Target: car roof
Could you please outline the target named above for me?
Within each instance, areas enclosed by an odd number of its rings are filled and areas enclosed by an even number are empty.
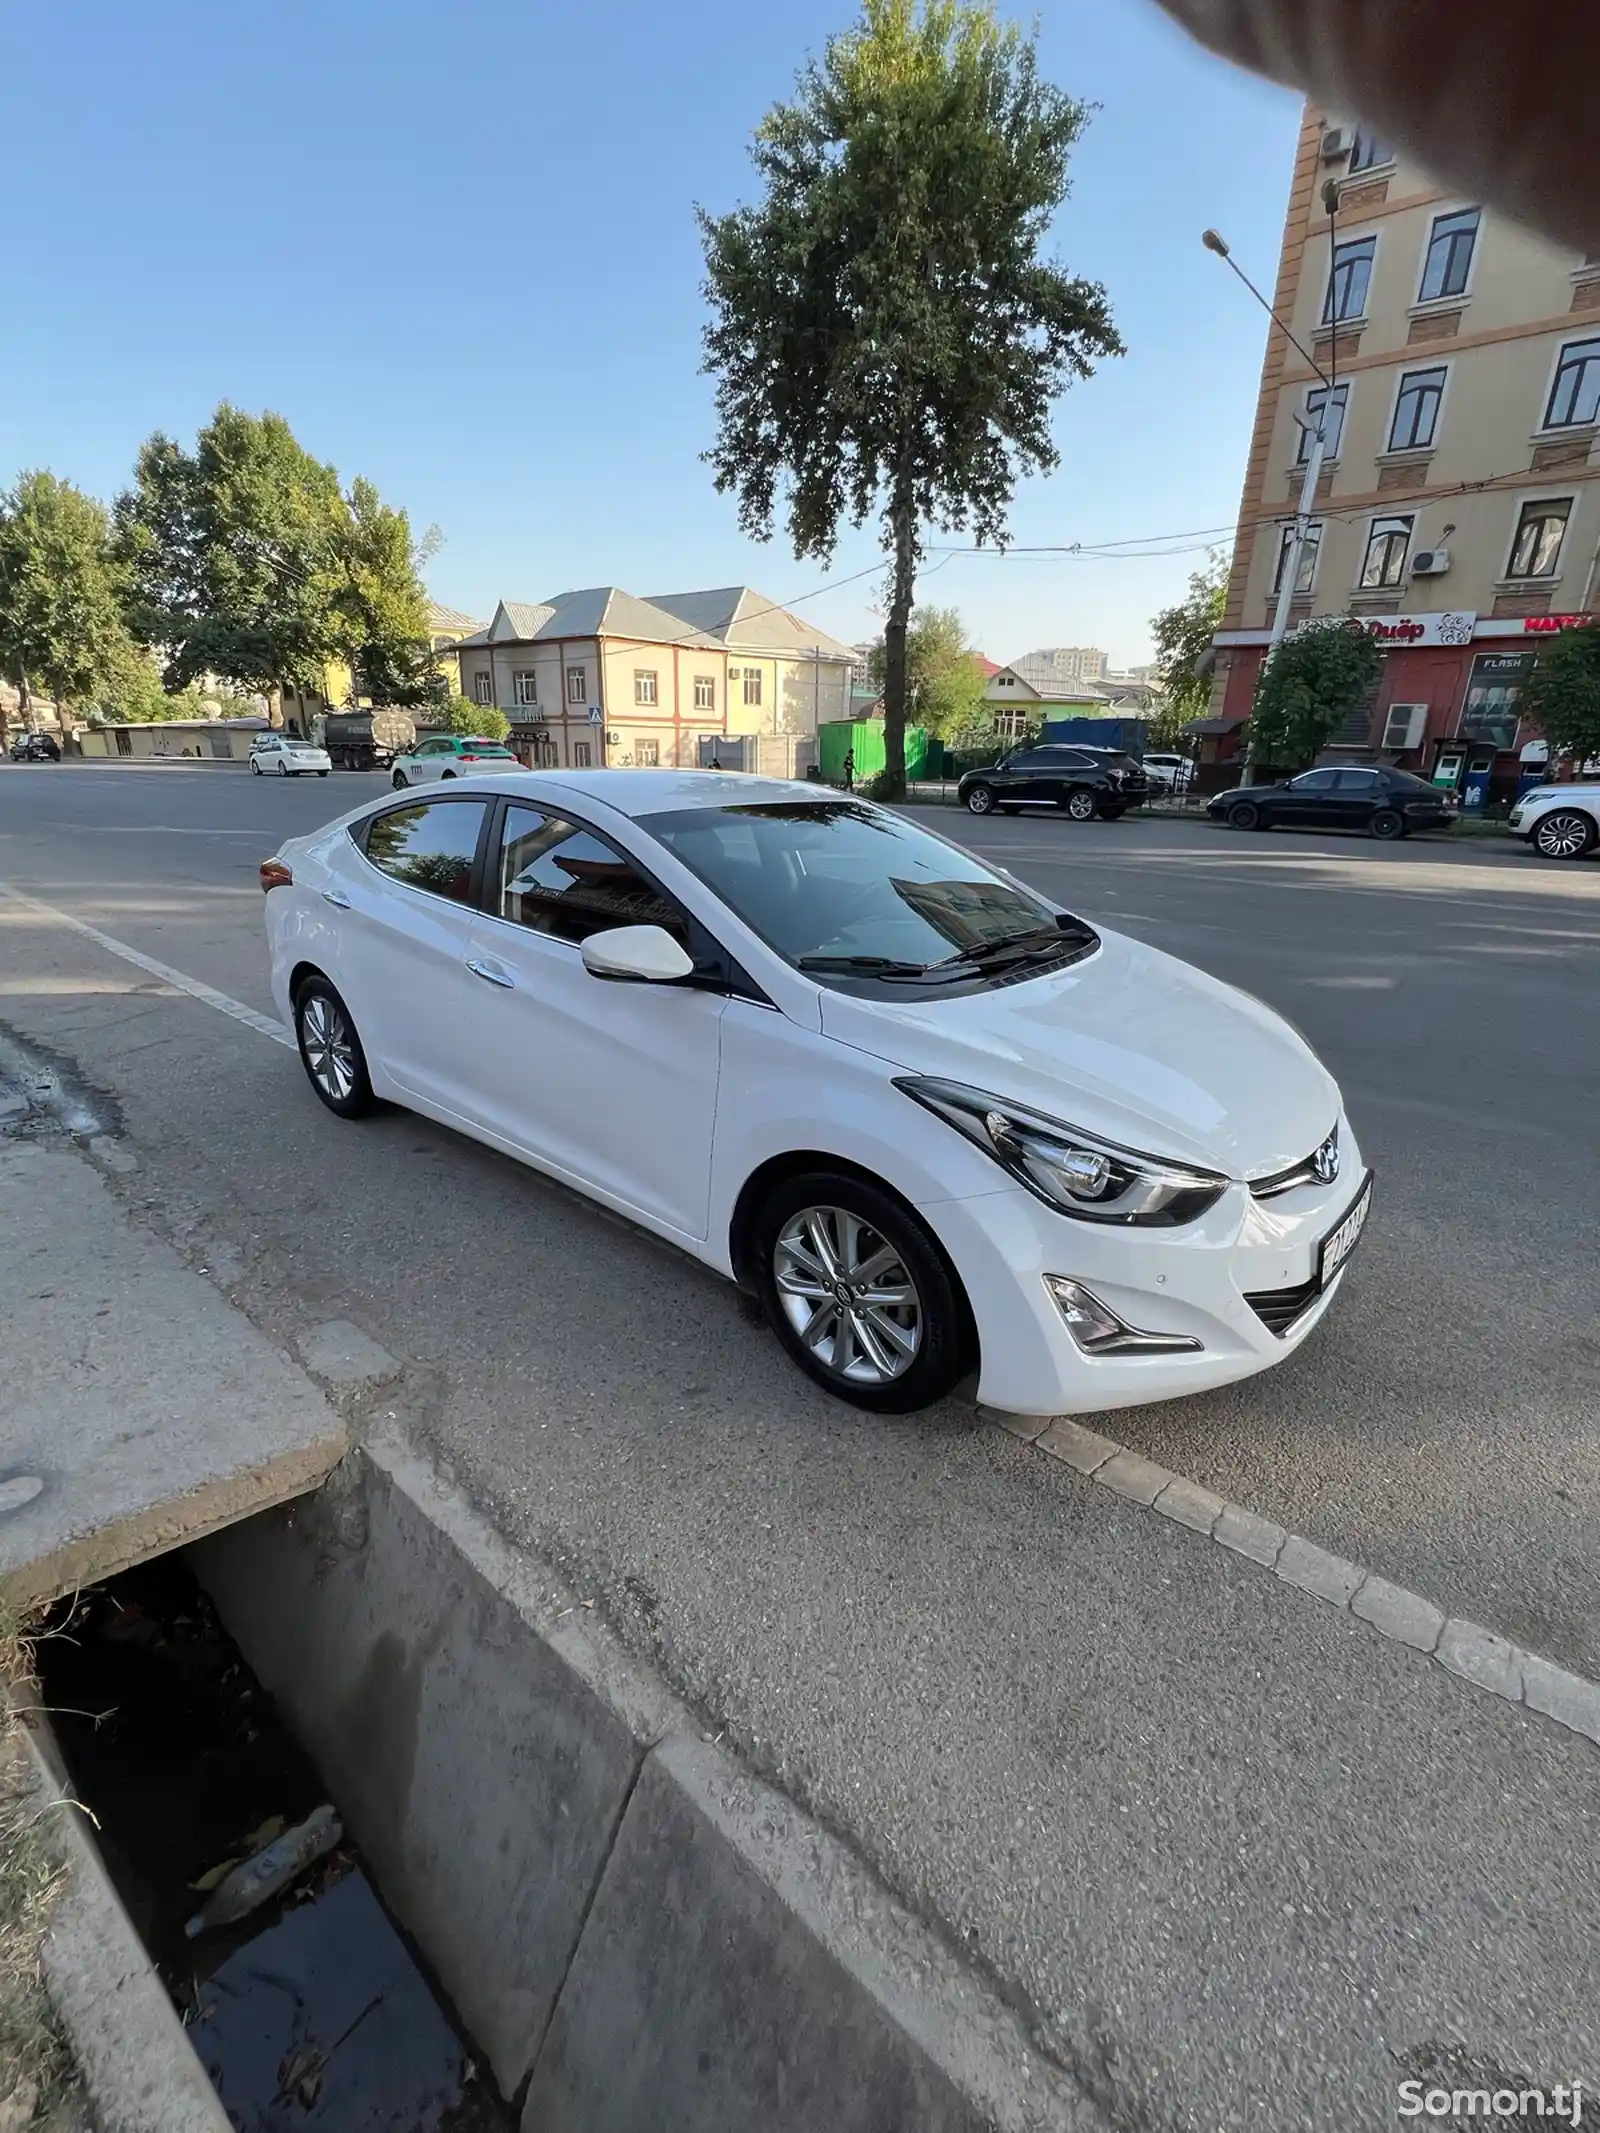
[[[593,801],[633,818],[687,809],[806,802],[816,805],[839,801],[841,795],[833,788],[815,783],[774,779],[746,773],[703,770],[610,768],[593,770],[557,770],[493,774],[471,781],[478,785],[493,784],[524,798],[533,790]]]

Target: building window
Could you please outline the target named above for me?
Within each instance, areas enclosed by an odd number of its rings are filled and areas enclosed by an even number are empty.
[[[1474,207],[1435,218],[1426,255],[1419,294],[1420,302],[1461,296],[1466,290],[1480,219],[1480,210]]]
[[[1308,527],[1301,546],[1294,591],[1296,595],[1309,594],[1312,589],[1322,536],[1321,524],[1313,524]],[[1281,592],[1294,532],[1292,525],[1282,529],[1271,593],[1275,599]]]
[[[1560,555],[1572,508],[1572,499],[1533,501],[1522,506],[1511,551],[1508,575],[1514,578],[1552,578],[1557,575]]]
[[[573,744],[573,767],[586,768],[592,767],[592,755],[591,744],[587,741],[578,741]]]
[[[1350,175],[1385,166],[1394,160],[1394,150],[1392,144],[1380,134],[1367,127],[1361,127],[1356,132],[1349,165]]]
[[[1342,322],[1363,317],[1377,244],[1376,236],[1342,242],[1336,245],[1323,312],[1323,323]]]
[[[654,706],[658,703],[657,670],[635,670],[634,676],[635,692],[635,704],[641,706]]]
[[[634,744],[634,758],[636,767],[658,767],[660,760],[660,745],[657,739],[640,739]]]
[[[743,703],[747,706],[760,706],[762,702],[762,671],[758,666],[744,669],[742,686],[743,690]]]
[[[1387,449],[1394,451],[1428,448],[1434,445],[1438,416],[1447,375],[1446,366],[1402,373]]]
[[[1403,580],[1414,524],[1413,517],[1396,517],[1377,518],[1372,522],[1359,579],[1360,586],[1365,589],[1384,589],[1398,586]]]
[[[479,704],[488,705],[493,702],[493,686],[491,673],[480,671],[473,675],[474,700]]]
[[[713,676],[697,675],[694,679],[693,705],[697,711],[715,711],[715,684]]]
[[[1593,425],[1600,416],[1600,338],[1566,345],[1562,350],[1548,402],[1544,427],[1550,428]]]
[[[1314,423],[1320,415],[1324,432],[1324,455],[1329,460],[1337,458],[1342,440],[1342,430],[1348,403],[1348,384],[1333,388],[1331,403],[1328,388],[1318,388],[1307,394],[1306,417]],[[1309,458],[1312,447],[1312,432],[1303,428],[1299,432],[1298,464],[1304,464]]]
[[[518,670],[513,672],[513,700],[516,705],[529,707],[536,706],[538,702],[536,672],[529,670]]]
[[[1005,739],[1021,739],[1026,729],[1026,713],[1024,709],[1007,707],[996,712],[994,722],[996,734]]]
[[[566,668],[566,696],[569,704],[583,705],[587,699],[586,668],[581,665],[573,665]]]

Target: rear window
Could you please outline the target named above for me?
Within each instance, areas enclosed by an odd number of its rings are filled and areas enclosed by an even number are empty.
[[[479,756],[514,760],[511,751],[503,745],[486,740],[467,738],[461,744],[461,752]]]

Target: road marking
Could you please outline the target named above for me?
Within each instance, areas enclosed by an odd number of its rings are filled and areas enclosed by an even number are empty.
[[[1540,1714],[1600,1745],[1600,1684],[1572,1673],[1464,1618],[1448,1617],[1431,1602],[1170,1471],[1069,1418],[1024,1417],[980,1407],[980,1415],[1130,1503],[1154,1511],[1242,1557],[1394,1641],[1409,1646],[1474,1687]]]
[[[35,914],[75,930],[110,953],[265,1036],[289,1048],[297,1048],[294,1034],[282,1023],[144,953],[92,925],[0,881],[0,897]]]

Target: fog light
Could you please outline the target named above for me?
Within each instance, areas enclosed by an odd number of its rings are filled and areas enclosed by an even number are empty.
[[[1131,1327],[1081,1283],[1069,1278],[1046,1274],[1044,1281],[1076,1345],[1087,1355],[1180,1353],[1200,1350],[1203,1344],[1196,1338],[1171,1334],[1149,1333]]]

